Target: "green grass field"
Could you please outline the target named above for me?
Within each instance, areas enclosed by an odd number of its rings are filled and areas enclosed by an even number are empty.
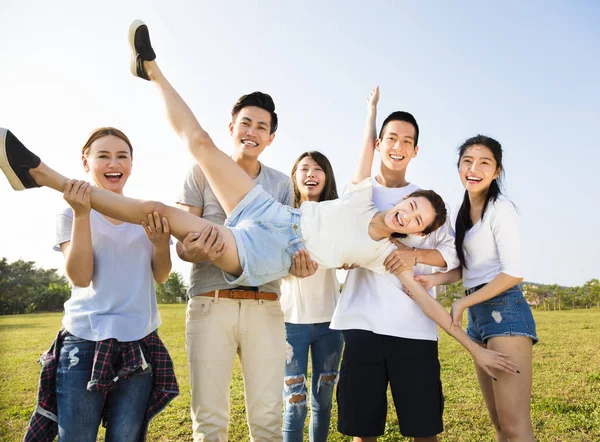
[[[532,405],[533,424],[538,441],[600,441],[600,309],[557,312],[535,312],[540,343],[534,347],[534,379]],[[37,362],[39,356],[50,344],[60,326],[61,314],[34,314],[34,315],[0,316],[0,441],[21,441],[35,403],[40,366]],[[493,441],[493,435],[469,356],[449,336],[441,335],[440,354],[445,397],[445,429],[440,441]],[[173,358],[182,393],[151,423],[149,441],[191,441],[191,423],[188,409],[190,400],[185,345],[185,310],[183,305],[160,305],[163,324],[159,331]],[[237,364],[232,381],[230,441],[248,441],[243,399],[243,387],[239,366]],[[380,441],[404,441],[400,435],[394,411],[390,406],[385,434]],[[337,433],[334,408],[329,441],[350,440]]]

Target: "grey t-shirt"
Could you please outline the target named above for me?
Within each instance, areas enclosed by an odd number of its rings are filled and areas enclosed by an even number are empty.
[[[226,215],[209,185],[199,165],[194,165],[187,174],[182,191],[177,202],[186,205],[202,208],[202,218],[218,224],[223,225],[226,219]],[[190,279],[190,288],[188,292],[190,297],[216,290],[234,288],[225,282],[222,271],[210,262],[204,262],[197,264],[192,264]],[[261,163],[261,169],[259,175],[254,179],[255,183],[260,185],[278,201],[287,205],[293,205],[293,188],[290,178],[286,175]],[[280,294],[280,280],[270,282],[258,288],[262,291]]]

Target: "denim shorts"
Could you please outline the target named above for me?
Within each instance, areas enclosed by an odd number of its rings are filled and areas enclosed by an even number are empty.
[[[501,336],[526,336],[531,338],[534,344],[538,342],[535,322],[530,308],[522,293],[520,285],[517,285],[484,302],[473,306],[468,309],[468,325],[466,333],[473,341],[485,344],[491,338]]]
[[[300,210],[292,208],[277,201],[259,185],[256,185],[233,210],[224,225],[230,229],[234,236],[238,250],[238,254],[243,274],[236,276],[223,272],[227,283],[240,286],[259,286],[271,281],[277,280],[288,275],[294,253],[304,247],[300,225]]]

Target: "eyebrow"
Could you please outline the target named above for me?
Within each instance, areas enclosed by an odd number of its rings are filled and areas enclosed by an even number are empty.
[[[101,154],[101,153],[105,154],[109,154],[111,152],[102,150],[101,151],[97,151],[96,154]],[[117,153],[119,154],[124,153],[128,154],[131,152],[124,150],[122,151],[118,151]]]
[[[410,202],[414,203],[415,209],[415,211],[418,210],[418,206],[416,200],[413,200]],[[423,225],[423,221],[421,216],[419,215],[417,218],[419,221],[421,225]]]
[[[479,157],[478,159],[482,160],[495,161],[493,158],[485,157]],[[463,159],[465,158],[474,159],[474,157],[470,155],[463,155]]]

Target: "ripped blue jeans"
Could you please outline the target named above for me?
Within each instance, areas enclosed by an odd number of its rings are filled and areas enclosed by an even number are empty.
[[[309,441],[314,442],[323,442],[327,440],[331,414],[333,392],[337,379],[343,344],[343,338],[340,330],[331,330],[328,323],[300,324],[286,323],[286,359],[284,389],[283,394],[284,398],[283,437],[284,442],[301,442],[303,438],[303,430],[308,407],[308,389],[307,375],[309,351],[312,365],[312,370],[310,396],[310,412]]]

